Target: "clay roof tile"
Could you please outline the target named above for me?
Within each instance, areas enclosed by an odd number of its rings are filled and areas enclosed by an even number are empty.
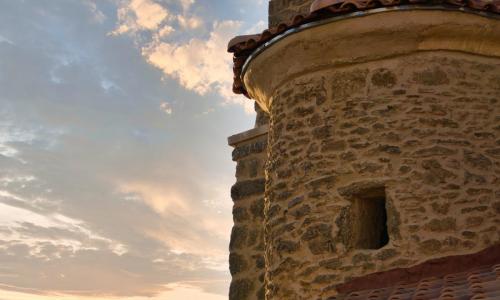
[[[499,266],[495,265],[477,268],[469,272],[456,273],[444,275],[440,278],[434,277],[425,278],[416,283],[390,287],[350,292],[347,297],[341,295],[337,298],[348,300],[368,299],[393,300],[431,300],[435,299],[444,300],[500,300],[500,280],[497,273]]]

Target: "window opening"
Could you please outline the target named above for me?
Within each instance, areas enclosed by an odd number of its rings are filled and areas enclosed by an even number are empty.
[[[352,200],[353,234],[355,248],[362,249],[379,249],[386,245],[389,241],[387,225],[386,196],[385,189],[383,186],[381,187],[372,188],[360,191]]]

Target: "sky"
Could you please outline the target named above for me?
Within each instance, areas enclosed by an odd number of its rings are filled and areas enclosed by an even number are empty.
[[[227,144],[227,136],[252,128],[255,120],[252,101],[231,93],[231,56],[225,52],[227,41],[234,35],[257,32],[266,25],[267,0],[0,0],[0,300],[99,299],[197,299],[226,300],[230,278],[227,264],[229,235],[232,226],[230,188],[234,181],[235,164],[231,160],[231,149]]]

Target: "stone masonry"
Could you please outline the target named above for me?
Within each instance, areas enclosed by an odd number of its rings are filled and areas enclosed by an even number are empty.
[[[264,252],[264,189],[265,185],[264,168],[266,159],[267,137],[267,120],[257,108],[258,114],[256,128],[230,138],[230,143],[234,148],[232,155],[234,160],[237,164],[236,169],[236,181],[231,190],[231,196],[234,202],[233,213],[234,226],[231,234],[229,263],[232,280],[230,288],[229,299],[233,300],[240,299],[264,299],[264,269],[265,265]]]
[[[417,264],[431,258],[453,253],[473,252],[499,242],[500,202],[500,85],[500,62],[475,59],[462,55],[424,53],[400,59],[380,61],[303,76],[288,82],[277,90],[271,109],[270,145],[266,197],[266,248],[268,275],[268,299],[308,299],[332,295],[336,284],[364,274]],[[389,242],[379,249],[360,249],[355,243],[354,233],[359,211],[353,209],[354,200],[378,189],[385,193]]]
[[[500,242],[500,21],[456,12],[434,11],[396,11],[335,22],[292,35],[272,46],[250,62],[244,81],[249,94],[269,116],[269,127],[262,125],[229,140],[234,147],[233,160],[237,162],[236,183],[231,190],[235,226],[231,235],[230,266],[233,277],[229,299],[304,299],[325,300],[336,295],[338,286],[355,278],[378,272],[413,266],[435,258],[478,252]],[[299,13],[307,1],[274,1],[270,1],[270,12],[283,11],[282,4]]]

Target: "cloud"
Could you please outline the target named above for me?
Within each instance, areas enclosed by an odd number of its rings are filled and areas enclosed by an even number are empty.
[[[183,12],[176,15],[169,13],[167,9],[149,0],[133,0],[122,5],[118,11],[118,24],[114,34],[131,34],[136,38],[136,42],[141,50],[142,54],[150,64],[162,70],[165,75],[178,81],[181,86],[200,95],[206,95],[213,92],[223,99],[221,105],[234,104],[242,105],[247,113],[253,113],[253,104],[244,97],[232,94],[232,57],[226,50],[227,42],[241,31],[242,22],[231,20],[216,21],[212,22],[209,34],[205,37],[196,36],[195,31],[201,28],[206,21],[195,15],[191,15],[187,12],[195,0],[180,0]],[[187,39],[166,40],[174,31],[181,31],[188,37],[195,36]],[[145,30],[151,34],[151,39],[145,39],[143,35],[137,33]],[[259,22],[255,28],[261,28],[263,22]],[[174,20],[177,20],[177,28],[174,28]]]
[[[106,17],[103,12],[98,9],[96,3],[92,0],[84,0],[82,4],[86,5],[92,14],[93,20],[94,21],[98,23],[101,23],[105,21],[106,19]]]
[[[6,44],[14,45],[14,43],[10,40],[0,35],[0,43],[8,43]]]
[[[180,0],[184,11],[187,11],[195,2],[195,0]]]
[[[95,233],[82,221],[78,220],[56,213],[49,215],[45,215],[23,208],[13,206],[0,202],[0,228],[9,229],[0,234],[0,240],[26,244],[33,248],[31,254],[36,255],[41,253],[41,247],[48,244],[56,246],[62,246],[70,248],[73,252],[84,249],[99,249],[102,247],[109,249],[115,253],[120,255],[127,252],[126,246]],[[0,201],[5,201],[8,197],[25,202],[29,201],[4,190],[0,190]]]
[[[199,288],[200,283],[205,285],[209,285],[213,289],[214,285],[220,289],[221,281],[213,280],[212,281],[194,282],[182,282],[161,286],[161,292],[155,296],[137,297],[120,297],[121,300],[153,300],[176,299],[182,299],[189,300],[193,299],[214,300],[224,300],[228,297],[224,295],[209,293]],[[57,292],[43,292],[31,289],[12,289],[12,287],[0,284],[0,299],[19,300],[52,300],[56,299],[61,300],[109,300],[110,298],[106,296],[92,295],[73,295]],[[59,274],[59,280],[64,280],[64,274]],[[225,283],[222,288],[226,288]],[[38,295],[33,295],[34,291]]]
[[[234,103],[244,105],[247,111],[253,111],[253,107],[250,102],[243,98],[232,94],[231,86],[232,84],[232,69],[231,71],[232,58],[230,54],[226,53],[226,49],[227,41],[237,33],[241,26],[241,22],[228,20],[229,21],[213,22],[213,28],[207,40],[196,38],[191,39],[187,42],[182,44],[165,42],[153,43],[143,48],[142,53],[151,64],[159,68],[167,75],[178,80],[182,86],[201,95],[205,95],[210,92],[215,92],[222,96],[225,104]]]
[[[121,24],[114,32],[116,34],[121,34],[131,32],[136,32],[142,30],[157,30],[160,25],[169,15],[169,13],[167,9],[152,0],[133,0],[124,2],[123,2],[121,7],[117,10],[118,19]]]
[[[231,61],[230,55],[225,55],[225,46],[227,39],[235,33],[240,26],[240,22],[230,21],[225,21],[221,23],[214,23],[214,28],[207,41],[195,38],[184,44],[169,43],[165,43],[154,44],[149,47],[143,49],[143,54],[148,60],[152,64],[159,68],[166,74],[179,80],[182,85],[189,90],[193,90],[201,95],[205,94],[214,88],[219,87],[228,81],[230,75],[228,66]]]
[[[189,17],[181,15],[178,15],[177,17],[178,23],[179,21],[180,26],[186,29],[195,29],[199,28],[202,24],[202,20],[200,18],[196,17]]]
[[[160,38],[164,38],[168,36],[176,30],[171,26],[168,25],[164,25],[159,31],[157,36]]]
[[[163,220],[159,226],[148,227],[145,231],[148,236],[163,243],[175,253],[188,253],[202,256],[206,266],[211,268],[225,270],[227,266],[226,250],[220,245],[225,245],[232,223],[230,219],[220,219],[220,212],[221,208],[230,204],[221,201],[227,193],[227,185],[219,186],[215,183],[207,183],[211,188],[204,191],[205,195],[196,200],[184,190],[170,183],[162,184],[151,182],[128,182],[120,185],[119,190],[127,199],[144,203],[153,209]]]
[[[251,27],[247,30],[246,29],[245,34],[251,34],[260,33],[267,28],[267,22],[263,20],[260,20]]]
[[[27,130],[23,128],[16,127],[12,122],[8,121],[8,119],[0,120],[0,155],[8,157],[14,157],[18,155],[19,151],[13,145],[16,143],[32,143],[35,138],[35,134],[34,130]],[[1,117],[4,114],[0,114]]]
[[[168,115],[171,115],[172,113],[172,109],[171,105],[167,102],[162,102],[160,105],[160,109]]]
[[[2,156],[11,158],[15,158],[23,162],[22,155],[20,150],[23,146],[37,144],[46,149],[54,147],[57,143],[57,138],[66,133],[66,130],[62,128],[49,128],[42,126],[27,126],[24,124],[18,124],[12,121],[12,117],[4,110],[0,110],[0,157]]]

